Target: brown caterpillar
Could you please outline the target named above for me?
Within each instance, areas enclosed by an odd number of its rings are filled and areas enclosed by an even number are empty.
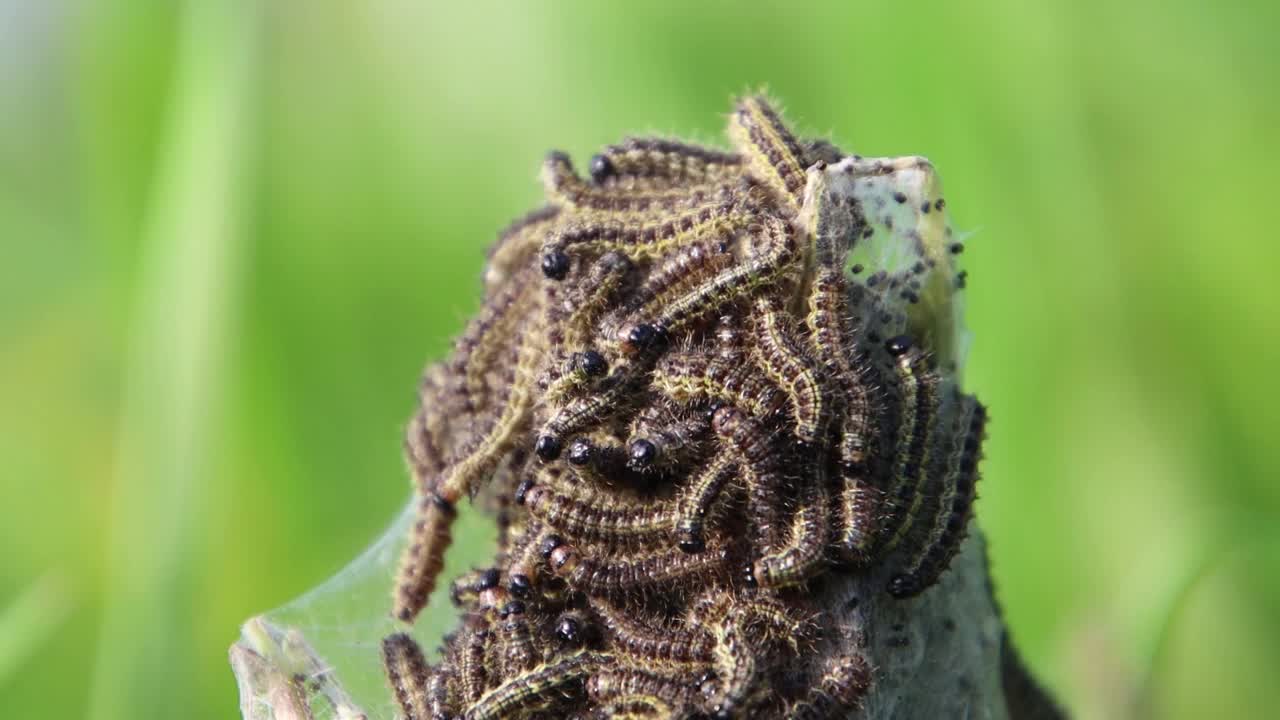
[[[680,665],[705,665],[711,662],[714,639],[701,628],[695,627],[684,629],[650,627],[602,599],[594,604],[594,611],[600,618],[610,643],[611,653],[628,655],[643,661],[656,661],[662,664],[672,663]]]
[[[958,415],[959,419],[941,481],[942,488],[939,497],[939,510],[933,518],[933,523],[920,547],[904,565],[904,571],[890,580],[889,592],[897,597],[907,597],[917,594],[934,583],[958,551],[964,536],[972,510],[981,444],[986,424],[986,410],[971,395],[960,399],[962,407]]]
[[[433,709],[429,699],[438,695],[439,688],[431,685],[432,674],[418,644],[406,634],[400,633],[388,637],[382,642],[384,665],[389,683],[405,720],[431,720]]]
[[[914,515],[922,498],[921,491],[928,468],[928,454],[938,417],[937,378],[928,368],[925,357],[913,347],[911,339],[905,336],[897,336],[886,341],[885,347],[894,360],[901,395],[896,450],[890,478],[890,485],[886,494],[892,513],[890,520],[886,527],[883,544],[886,550],[891,550],[901,541],[914,521]]]
[[[580,682],[597,668],[606,664],[610,658],[597,653],[582,651],[551,663],[544,664],[514,676],[486,693],[466,711],[464,717],[468,720],[496,720],[519,715],[531,709],[551,704],[550,692],[567,685]]]
[[[745,225],[753,218],[745,208],[753,189],[748,183],[735,186],[719,186],[714,194],[705,204],[696,205],[669,216],[658,216],[638,222],[615,220],[562,227],[548,234],[541,248],[543,274],[552,279],[563,279],[570,255],[617,252],[633,260],[663,258],[668,252],[692,241],[725,234]]]
[[[829,543],[830,525],[828,494],[825,481],[810,483],[803,502],[793,515],[789,536],[786,544],[758,559],[752,567],[752,579],[762,587],[787,587],[805,582],[820,571],[826,560],[825,553]]]
[[[792,720],[823,720],[840,717],[858,707],[869,689],[872,678],[871,670],[863,658],[857,655],[838,656],[828,663],[818,682],[811,687],[803,700],[792,705],[785,716]]]
[[[592,158],[589,169],[593,180],[603,185],[616,178],[630,177],[645,178],[659,178],[674,183],[706,184],[742,174],[742,158],[736,154],[723,152],[664,138],[632,138],[625,139],[621,144],[608,146]]]
[[[757,234],[765,240],[764,250],[740,265],[726,270],[667,305],[653,320],[652,324],[668,335],[680,331],[689,323],[721,309],[726,305],[759,288],[773,284],[790,271],[798,251],[796,240],[788,225],[776,219],[762,221]]]
[[[651,387],[677,405],[691,405],[700,403],[731,404],[749,413],[757,419],[766,420],[784,407],[787,398],[781,390],[753,366],[742,362],[741,355],[718,358],[700,350],[673,352],[661,359],[653,371]]]
[[[756,301],[752,350],[757,363],[776,385],[785,389],[791,405],[796,439],[813,448],[825,431],[830,412],[829,404],[832,393],[805,351],[801,349],[799,335],[793,318],[780,307],[776,300],[763,298]]]
[[[676,514],[675,530],[677,546],[686,553],[702,552],[707,546],[704,531],[706,523],[723,491],[732,478],[733,473],[737,470],[737,453],[730,450],[721,450],[715,457],[691,482],[682,492]]]
[[[683,187],[672,189],[644,189],[628,192],[631,188],[596,186],[583,181],[576,173],[567,154],[558,151],[549,153],[543,165],[543,185],[549,200],[580,212],[593,221],[623,215],[651,217],[675,212],[705,203],[723,189],[733,187],[734,180],[718,185]]]
[[[583,494],[576,496],[567,495],[548,484],[536,484],[527,493],[525,503],[530,513],[570,541],[584,541],[623,546],[638,543],[652,543],[667,534],[675,521],[676,513],[663,503],[643,503],[614,498],[604,493]]]
[[[661,674],[650,668],[611,669],[596,673],[587,682],[586,689],[589,699],[606,708],[605,717],[616,717],[615,713],[641,713],[640,717],[665,717],[680,716],[695,707],[697,702],[696,688],[690,683],[682,681],[679,674],[672,676]]]
[[[602,557],[583,551],[572,545],[562,544],[552,552],[548,559],[552,572],[564,579],[572,586],[592,595],[623,596],[640,593],[658,587],[671,587],[674,583],[696,579],[703,583],[724,576],[728,569],[728,549],[723,543],[712,542],[699,554],[687,554],[674,549],[661,549],[632,557]]]
[[[731,117],[729,135],[748,159],[752,172],[767,181],[786,202],[798,208],[806,182],[804,162],[805,153],[793,135],[766,101],[759,97],[747,97],[740,101]]]

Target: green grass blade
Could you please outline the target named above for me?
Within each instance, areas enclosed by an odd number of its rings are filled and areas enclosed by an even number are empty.
[[[128,717],[185,715],[196,663],[185,643],[182,597],[193,592],[192,549],[200,528],[205,493],[220,392],[220,360],[227,343],[239,234],[240,178],[246,127],[244,120],[252,74],[254,23],[247,2],[189,2],[184,6],[167,128],[161,136],[155,178],[143,231],[143,254],[118,433],[113,504],[108,509],[104,617],[91,684],[89,717],[100,720]]]

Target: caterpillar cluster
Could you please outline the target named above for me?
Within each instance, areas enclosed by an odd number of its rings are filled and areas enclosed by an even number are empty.
[[[763,97],[738,102],[729,120],[732,153],[661,139],[629,139],[594,156],[583,179],[563,153],[550,153],[542,170],[548,205],[509,226],[488,255],[484,304],[447,361],[426,371],[405,444],[421,505],[395,582],[393,614],[411,624],[435,588],[459,500],[485,490],[499,498],[500,549],[492,566],[455,582],[451,595],[464,617],[434,667],[405,633],[384,642],[387,675],[405,718],[587,717],[837,717],[857,706],[873,680],[870,664],[859,655],[822,658],[806,650],[831,628],[804,590],[830,573],[891,567],[886,593],[905,599],[935,584],[963,541],[971,511],[986,414],[974,397],[961,394],[946,361],[956,340],[947,313],[964,277],[953,275],[941,197],[932,196],[932,169],[924,159],[869,160],[795,137]],[[849,255],[877,234],[888,227],[909,262],[867,273]],[[910,195],[896,181],[908,175],[928,178]]]

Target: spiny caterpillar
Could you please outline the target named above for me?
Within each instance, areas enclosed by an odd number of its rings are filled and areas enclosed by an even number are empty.
[[[971,396],[961,395],[954,374],[960,348],[955,250],[932,166],[922,158],[870,159],[796,137],[764,97],[740,100],[729,119],[730,152],[657,138],[629,138],[592,157],[584,179],[564,152],[549,153],[541,171],[548,204],[508,226],[489,254],[483,307],[445,362],[426,371],[405,444],[420,503],[393,592],[393,616],[412,624],[436,586],[459,500],[483,492],[500,495],[499,548],[493,566],[462,577],[450,590],[464,617],[433,667],[406,633],[384,642],[387,677],[404,717],[433,719],[597,715],[609,717],[837,717],[861,705],[875,672],[861,655],[821,658],[806,651],[835,621],[812,604],[807,588],[831,573],[888,570],[885,593],[910,598],[933,585],[961,546],[971,514],[987,411]]]

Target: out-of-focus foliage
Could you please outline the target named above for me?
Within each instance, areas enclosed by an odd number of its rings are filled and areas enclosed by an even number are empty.
[[[409,491],[398,448],[418,372],[475,309],[484,248],[508,219],[539,202],[536,170],[546,148],[565,148],[579,158],[629,132],[667,132],[717,142],[732,94],[767,85],[797,125],[864,154],[927,154],[942,172],[953,217],[970,230],[968,321],[975,334],[967,378],[994,416],[978,514],[989,535],[999,592],[1016,637],[1034,668],[1081,716],[1251,717],[1274,708],[1280,653],[1280,379],[1276,169],[1280,160],[1280,3],[1162,1],[839,3],[615,3],[201,2],[0,0],[0,571],[0,708],[13,717],[231,717],[237,698],[225,654],[241,620],[303,592],[351,559],[394,515]]]

